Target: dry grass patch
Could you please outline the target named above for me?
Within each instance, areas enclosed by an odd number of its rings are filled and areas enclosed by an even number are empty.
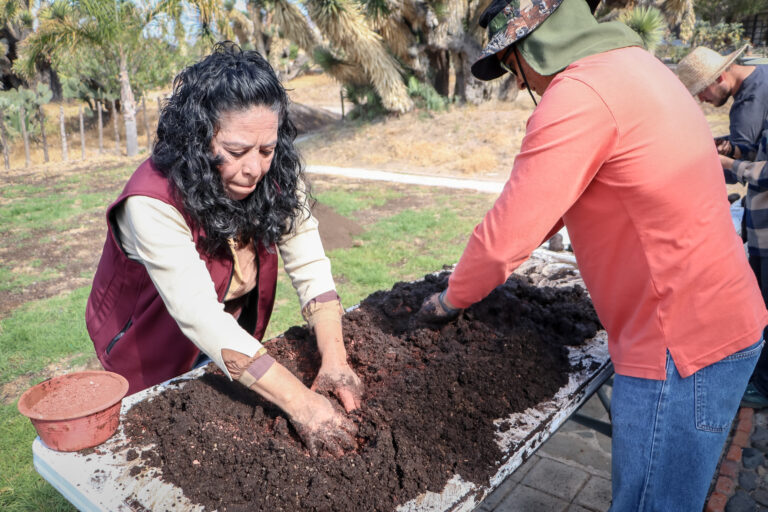
[[[291,100],[295,102],[317,107],[327,107],[340,108],[341,104],[340,95],[341,85],[329,76],[322,74],[316,74],[312,73],[301,76],[285,84],[286,89]]]
[[[527,119],[532,111],[530,99],[522,96],[511,102],[491,102],[478,106],[455,106],[444,112],[429,112],[417,111],[369,124],[349,122],[331,132],[324,132],[302,142],[300,147],[308,163],[316,164],[383,169],[392,171],[426,173],[445,175],[474,175],[500,180],[506,177],[519,150]]]

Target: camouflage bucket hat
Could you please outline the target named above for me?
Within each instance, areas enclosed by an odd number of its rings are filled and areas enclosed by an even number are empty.
[[[484,11],[479,20],[479,25],[488,30],[488,43],[483,50],[480,57],[471,67],[472,75],[481,80],[492,80],[506,73],[500,66],[496,53],[504,49],[530,34],[534,30],[552,14],[561,4],[564,0],[494,0],[490,6]],[[587,0],[593,13],[600,0]]]

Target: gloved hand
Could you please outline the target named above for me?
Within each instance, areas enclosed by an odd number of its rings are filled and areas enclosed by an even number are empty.
[[[357,433],[357,428],[354,422],[340,411],[335,409],[327,398],[317,393],[311,392],[304,401],[290,416],[291,422],[312,456],[317,456],[326,452],[339,458],[346,451],[356,448],[355,434]]]
[[[311,391],[321,391],[335,394],[348,412],[360,407],[363,394],[364,394],[364,386],[361,380],[347,364],[334,366],[323,363],[311,387]]]
[[[426,299],[417,313],[416,317],[419,321],[430,324],[436,324],[445,323],[457,317],[462,310],[459,308],[455,308],[445,299],[446,289],[441,292],[434,294]]]

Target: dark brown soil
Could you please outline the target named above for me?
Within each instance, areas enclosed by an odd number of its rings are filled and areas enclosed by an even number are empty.
[[[570,370],[565,345],[578,345],[595,334],[599,324],[591,304],[582,288],[536,288],[515,276],[480,303],[466,310],[461,317],[440,328],[417,325],[412,318],[426,296],[445,287],[446,274],[415,283],[400,283],[390,292],[375,292],[343,320],[351,365],[365,382],[367,391],[363,407],[352,416],[359,426],[357,449],[341,458],[311,458],[282,412],[216,371],[133,407],[125,420],[126,432],[134,449],[140,451],[145,468],[161,467],[163,479],[181,488],[190,500],[221,511],[256,510],[391,510],[428,490],[440,492],[452,475],[485,486],[503,458],[495,440],[497,428],[492,422],[547,400],[566,383]],[[270,353],[310,385],[317,365],[315,342],[304,328],[295,327],[269,345]]]

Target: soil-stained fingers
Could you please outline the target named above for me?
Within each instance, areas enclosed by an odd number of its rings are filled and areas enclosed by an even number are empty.
[[[313,457],[327,453],[335,457],[342,457],[346,451],[353,450],[356,446],[355,436],[356,430],[355,424],[348,418],[339,414],[338,417],[316,426],[308,425],[296,425],[297,431]]]
[[[335,394],[339,399],[347,412],[349,412],[360,407],[364,391],[364,385],[360,379],[349,366],[331,371],[325,371],[322,367],[311,388],[314,391],[321,391]]]
[[[350,412],[360,407],[361,403],[361,394],[356,394],[351,390],[347,388],[340,387],[335,390],[336,395],[342,403],[346,411],[346,412]]]

